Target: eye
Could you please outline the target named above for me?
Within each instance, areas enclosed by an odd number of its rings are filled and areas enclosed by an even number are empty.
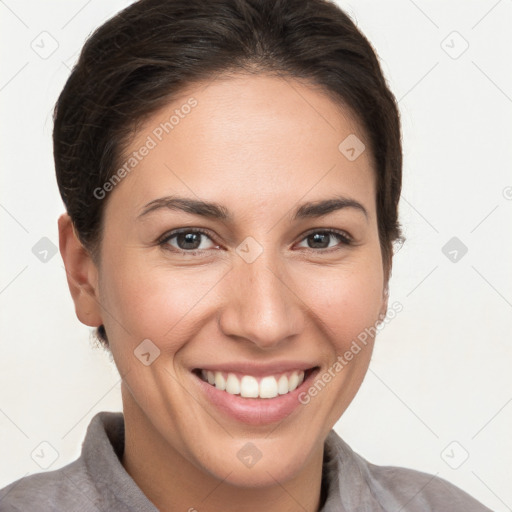
[[[159,241],[159,245],[163,246],[166,249],[184,253],[193,254],[199,253],[218,246],[214,244],[214,243],[210,236],[203,230],[187,228],[184,228],[179,230],[175,230],[167,234],[161,239]],[[209,246],[205,239],[209,240],[211,245]]]
[[[338,240],[338,244],[345,245],[350,245],[352,241],[351,237],[347,234],[341,231],[329,229],[325,230],[320,230],[312,231],[303,238],[308,245],[306,248],[311,249],[330,249],[337,246],[337,244],[329,245],[329,243],[333,238]]]
[[[157,243],[167,250],[193,255],[199,254],[213,248],[218,248],[210,236],[206,231],[195,228],[183,228],[166,233]],[[352,243],[351,237],[346,233],[342,231],[328,229],[310,231],[302,240],[308,244],[306,248],[312,250],[317,249],[326,250],[326,253],[336,249],[340,244],[346,246]],[[339,244],[330,244],[333,239],[337,240]]]

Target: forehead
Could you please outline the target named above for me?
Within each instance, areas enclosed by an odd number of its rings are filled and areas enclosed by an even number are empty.
[[[319,88],[291,78],[266,75],[234,75],[191,86],[164,107],[149,117],[129,145],[121,162],[129,171],[126,178],[114,189],[113,196],[122,196],[137,208],[158,197],[178,191],[204,198],[254,206],[281,199],[285,193],[293,203],[305,196],[310,200],[322,198],[328,193],[355,195],[357,199],[369,201],[375,194],[375,180],[372,157],[366,143],[366,136],[352,112],[333,100]],[[133,167],[125,165],[131,158]],[[373,204],[367,204],[370,211]]]

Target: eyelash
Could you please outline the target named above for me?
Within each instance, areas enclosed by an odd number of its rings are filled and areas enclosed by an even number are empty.
[[[158,245],[165,249],[170,251],[194,256],[195,255],[202,254],[211,249],[199,250],[186,250],[173,248],[169,248],[168,243],[171,239],[182,233],[198,233],[203,235],[214,241],[207,231],[196,228],[182,228],[168,233],[158,240]],[[333,235],[338,238],[342,245],[348,246],[353,244],[353,241],[349,235],[345,232],[332,229],[320,229],[319,228],[307,232],[300,241],[304,241],[307,237],[317,233],[328,234]],[[339,246],[324,249],[304,248],[310,251],[328,253],[339,250]]]

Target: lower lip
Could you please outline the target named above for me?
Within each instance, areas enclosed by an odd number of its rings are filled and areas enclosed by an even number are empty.
[[[284,395],[279,395],[273,398],[268,399],[256,398],[244,398],[239,395],[233,395],[225,391],[220,390],[202,379],[193,372],[193,375],[203,393],[205,394],[208,401],[212,403],[224,413],[238,421],[246,424],[255,425],[264,425],[276,422],[281,421],[292,413],[301,403],[298,397],[309,385],[311,380],[318,372],[320,368],[315,368],[301,384],[294,390]]]

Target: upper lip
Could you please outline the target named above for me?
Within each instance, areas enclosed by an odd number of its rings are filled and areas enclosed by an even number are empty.
[[[229,373],[239,373],[256,377],[259,376],[272,375],[297,370],[307,371],[306,370],[319,366],[310,362],[296,361],[277,361],[272,363],[262,364],[257,364],[253,362],[242,362],[222,363],[214,364],[210,363],[198,366],[194,368],[195,370],[218,371]]]

